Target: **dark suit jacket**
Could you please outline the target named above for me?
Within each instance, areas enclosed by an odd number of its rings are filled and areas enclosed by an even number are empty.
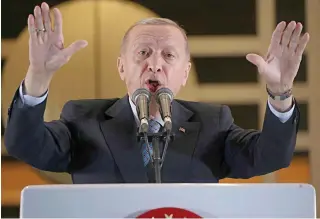
[[[10,107],[7,128],[5,134],[5,144],[9,154],[41,170],[70,173],[74,183],[147,183],[148,179],[136,137],[137,126],[129,103],[128,96],[122,98],[95,100],[73,100],[65,104],[59,120],[48,122],[42,121],[46,105],[46,101],[34,107],[22,104],[17,91]],[[267,108],[262,132],[254,130],[245,130],[235,125],[230,110],[227,106],[179,100],[173,100],[173,130],[176,135],[174,142],[169,145],[162,171],[162,182],[167,183],[208,183],[217,182],[225,177],[240,178],[248,178],[269,173],[289,166],[294,152],[298,128],[299,114],[297,103],[293,115],[287,122],[283,123]],[[185,132],[178,131],[180,127],[184,128]]]

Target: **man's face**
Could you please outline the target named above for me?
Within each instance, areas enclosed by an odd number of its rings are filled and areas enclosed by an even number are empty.
[[[123,52],[121,56],[118,60],[118,67],[121,79],[125,81],[130,97],[138,88],[146,88],[153,94],[160,88],[164,87],[168,88],[176,95],[182,86],[186,84],[191,65],[189,61],[189,56],[186,49],[186,43],[183,35],[179,29],[170,25],[140,25],[133,28],[130,33],[124,46]]]

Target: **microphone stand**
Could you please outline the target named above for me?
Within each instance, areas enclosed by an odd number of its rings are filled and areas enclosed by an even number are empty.
[[[144,141],[147,145],[149,154],[151,158],[152,164],[154,170],[155,176],[155,183],[162,183],[161,172],[169,142],[174,140],[174,134],[170,132],[164,131],[160,131],[162,132],[154,133],[144,133],[138,132],[137,137],[138,137],[138,141]],[[150,152],[150,148],[149,143],[152,142],[153,153],[151,156]],[[162,156],[160,156],[160,147],[161,143],[163,145],[163,149]]]

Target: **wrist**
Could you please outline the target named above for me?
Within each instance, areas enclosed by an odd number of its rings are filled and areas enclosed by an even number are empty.
[[[51,79],[50,79],[39,74],[28,73],[23,83],[23,88],[24,94],[34,97],[40,97],[44,95],[47,91],[48,90]]]
[[[267,85],[266,90],[270,98],[276,101],[283,101],[291,97],[292,95],[292,88],[284,90],[276,89],[278,90],[273,89],[271,90]]]
[[[290,83],[286,84],[267,84],[266,86],[269,91],[275,95],[280,95],[289,91],[292,90],[293,84],[294,83]]]
[[[293,96],[291,96],[288,98],[284,100],[276,100],[272,99],[269,95],[269,101],[273,108],[279,112],[283,113],[289,111],[293,106],[294,101],[293,100]]]
[[[289,111],[292,107],[293,103],[292,86],[273,86],[271,89],[269,85],[267,85],[266,90],[268,94],[270,103],[278,112],[284,112]]]

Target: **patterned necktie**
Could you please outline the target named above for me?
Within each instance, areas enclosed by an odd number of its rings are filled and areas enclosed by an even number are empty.
[[[149,163],[151,158],[150,158],[148,150],[147,145],[144,141],[142,145],[142,154],[144,165],[145,166]],[[149,123],[149,132],[153,133],[157,133],[160,130],[161,126],[158,122],[154,120],[150,120]],[[152,155],[153,152],[152,147],[152,143],[149,143],[150,149],[150,154]]]

